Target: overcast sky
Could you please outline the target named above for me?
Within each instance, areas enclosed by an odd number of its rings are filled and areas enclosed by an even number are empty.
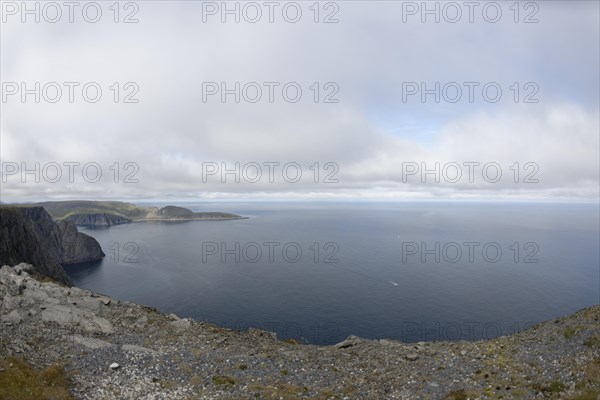
[[[69,22],[69,9],[58,2],[60,8],[39,3],[39,16],[23,13],[21,2],[2,2],[1,74],[2,88],[1,119],[2,202],[56,199],[192,200],[201,198],[344,199],[521,199],[597,201],[599,194],[599,2],[554,1],[480,3],[471,10],[458,1],[459,8],[430,2],[428,7],[440,9],[439,23],[433,14],[422,14],[421,3],[381,1],[320,2],[318,16],[312,2],[280,2],[271,9],[263,3],[239,3],[239,24],[233,14],[221,14],[222,3],[183,1],[123,2],[117,16],[111,2],[98,2],[102,15],[95,24],[96,7],[83,1],[73,11],[73,22]],[[223,167],[234,170],[239,162],[239,183],[234,174],[222,175]],[[34,171],[39,162],[39,183],[34,173],[23,175],[23,167]],[[235,103],[235,82],[240,82],[239,103]],[[231,92],[221,97],[222,82]],[[423,168],[440,172],[421,175]],[[98,86],[103,94],[93,103]],[[297,87],[303,91],[294,103]]]

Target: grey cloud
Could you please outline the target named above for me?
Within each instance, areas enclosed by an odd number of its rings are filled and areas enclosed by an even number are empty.
[[[138,24],[115,24],[104,20],[98,24],[22,24],[10,21],[2,26],[2,82],[98,81],[105,90],[103,100],[93,105],[84,102],[48,104],[9,102],[2,104],[0,156],[3,162],[95,161],[105,166],[132,161],[140,166],[140,183],[133,186],[101,181],[97,184],[23,184],[14,180],[2,185],[2,201],[40,196],[137,198],[142,197],[318,197],[447,198],[466,197],[565,198],[598,199],[598,4],[594,2],[540,2],[539,24],[515,24],[508,16],[496,25],[483,22],[450,24],[402,23],[399,2],[340,2],[339,24],[315,24],[308,18],[295,25],[283,22],[250,24],[201,23],[200,2],[141,2]],[[514,162],[536,161],[540,167],[540,183],[533,187],[498,184],[403,183],[399,178],[403,162],[470,161],[497,161],[506,167]],[[310,163],[332,161],[340,166],[340,184],[328,185],[310,183],[204,184],[200,178],[203,161],[248,163],[270,161]],[[479,99],[474,103],[401,102],[402,82],[497,81],[506,91],[501,102],[493,105]],[[217,99],[202,103],[202,81],[253,82],[300,82],[305,92],[301,102],[220,103]],[[538,82],[540,104],[513,104],[508,88],[514,82]],[[338,104],[313,104],[308,87],[314,82],[336,82],[340,88]],[[139,84],[138,104],[113,104],[108,87],[114,82]],[[400,119],[412,126],[410,134],[401,128],[392,132],[383,127]],[[426,139],[416,139],[413,132],[434,130]]]

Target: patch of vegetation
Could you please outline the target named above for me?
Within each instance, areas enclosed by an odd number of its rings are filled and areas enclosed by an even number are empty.
[[[547,388],[546,388],[539,383],[537,382],[536,382],[531,385],[532,388],[535,392],[535,394],[541,393],[547,390]]]
[[[287,369],[282,369],[281,372],[283,375],[288,375],[288,373],[289,373]]]
[[[34,273],[35,278],[42,283],[54,283],[64,287],[68,287],[67,286],[57,281],[50,277],[46,276],[42,276]]]
[[[245,364],[240,364],[238,367],[239,370],[247,370],[248,368],[249,367]]]
[[[340,395],[336,394],[333,390],[329,389],[324,389],[314,398],[317,400],[338,400],[342,398]]]
[[[112,387],[111,390],[113,395],[118,398],[119,397],[121,396],[121,388],[117,387]]]
[[[196,387],[204,385],[203,384],[203,377],[199,375],[195,375],[190,379],[189,383],[194,386]]]
[[[560,393],[566,390],[566,386],[562,382],[557,380],[557,381],[550,382],[550,383],[546,385],[542,385],[539,383],[535,383],[531,386],[536,392],[537,393],[548,393],[546,392],[555,393]]]
[[[179,370],[184,374],[185,374],[189,375],[193,373],[193,369],[190,365],[185,363],[181,363],[179,366]]]
[[[73,399],[69,391],[69,380],[63,368],[58,365],[53,365],[42,370],[34,369],[22,359],[14,357],[10,357],[0,360],[0,368],[3,370],[0,373],[0,399],[23,400],[52,399],[58,400]]]
[[[212,379],[213,383],[217,385],[224,385],[231,386],[235,385],[235,381],[232,377],[224,375],[216,375],[218,376],[213,376]]]
[[[197,348],[192,348],[191,350],[191,354],[196,358],[200,358],[204,353],[205,352],[201,349]]]
[[[595,336],[591,336],[587,338],[586,338],[583,343],[586,347],[600,347],[600,337]]]
[[[552,393],[559,393],[565,391],[566,388],[564,384],[560,381],[554,381],[550,383],[549,387],[549,391]]]
[[[305,387],[300,387],[295,385],[283,383],[279,383],[274,385],[251,384],[248,389],[255,394],[253,395],[257,398],[268,400],[297,400],[301,399],[303,394],[307,393],[309,389]]]
[[[347,397],[353,398],[352,397],[354,396],[350,396],[356,391],[357,387],[354,385],[347,385],[349,386],[345,386],[343,390],[343,394]]]
[[[589,390],[582,393],[573,397],[570,397],[566,400],[597,400],[600,396],[600,389],[595,389],[597,390]]]
[[[317,400],[329,400],[334,399],[336,400],[341,399],[341,396],[337,395],[335,392],[330,389],[323,389],[323,390],[319,392],[317,396],[314,398]]]
[[[578,331],[579,330],[573,327],[567,327],[563,333],[563,334],[566,339],[571,339]]]
[[[445,400],[467,400],[468,398],[467,394],[464,389],[459,389],[461,390],[457,390],[449,392],[447,396],[446,395]]]
[[[164,389],[171,389],[175,387],[177,383],[175,381],[171,380],[160,380],[159,385]]]
[[[128,203],[116,201],[52,201],[32,204],[28,206],[34,205],[43,207],[56,219],[61,219],[66,218],[72,215],[81,214],[109,214],[132,219],[143,217],[147,214],[147,208]]]
[[[589,363],[587,363],[583,369],[584,374],[584,378],[576,384],[575,388],[583,393],[567,399],[570,400],[596,400],[600,398],[600,358],[597,358]]]

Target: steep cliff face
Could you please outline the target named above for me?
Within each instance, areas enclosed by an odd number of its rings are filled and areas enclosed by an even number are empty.
[[[122,224],[130,223],[132,219],[130,219],[116,215],[105,213],[93,213],[89,214],[81,214],[71,215],[65,219],[72,222],[78,226],[92,227],[99,228]]]
[[[60,221],[56,223],[59,232],[60,244],[59,242],[60,254],[60,264],[69,264],[78,263],[100,259],[105,256],[100,246],[96,240],[90,236],[79,232],[73,222],[69,221]]]
[[[25,262],[35,265],[35,272],[41,275],[49,277],[68,285],[73,284],[61,265],[89,261],[102,258],[104,254],[96,240],[89,236],[78,232],[74,224],[68,221],[62,221],[56,224],[51,216],[41,207],[0,207],[0,264],[14,265],[18,263]]]

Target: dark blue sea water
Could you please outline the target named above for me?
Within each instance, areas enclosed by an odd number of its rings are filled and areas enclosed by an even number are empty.
[[[179,204],[200,211],[225,211],[251,217],[247,220],[136,223],[99,230],[82,230],[98,239],[107,256],[100,262],[70,266],[67,270],[77,285],[121,299],[153,306],[166,313],[173,313],[236,329],[256,327],[276,332],[280,338],[294,338],[308,343],[333,344],[352,334],[367,338],[392,338],[404,341],[467,340],[490,338],[519,331],[535,323],[571,313],[581,308],[600,303],[599,204],[582,204],[441,202],[400,203],[354,202],[267,202],[225,203]]]

